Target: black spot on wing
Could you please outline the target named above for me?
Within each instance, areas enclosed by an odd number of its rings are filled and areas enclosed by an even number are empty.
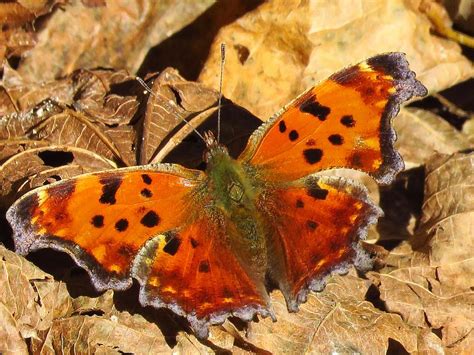
[[[342,145],[344,141],[343,137],[341,135],[337,134],[333,134],[328,137],[329,142],[334,145]]]
[[[199,266],[198,271],[202,273],[206,273],[210,272],[210,266],[208,261],[206,260],[204,260],[200,262]]]
[[[314,221],[310,220],[307,220],[307,224],[306,222],[308,228],[313,231],[318,227],[318,223]]]
[[[345,126],[346,127],[351,128],[355,126],[355,121],[352,115],[344,115],[340,120],[341,124]]]
[[[300,199],[299,198],[296,202],[296,207],[299,208],[303,208],[304,206],[304,202]]]
[[[108,204],[112,205],[116,203],[116,194],[122,182],[122,178],[117,176],[111,177],[102,177],[99,181],[102,185],[102,194],[99,200],[101,204]]]
[[[102,215],[96,215],[92,217],[91,222],[92,225],[97,228],[100,228],[104,226],[104,216]]]
[[[307,149],[303,151],[303,155],[306,162],[310,164],[314,164],[318,163],[321,159],[323,155],[323,151],[320,149],[314,148],[310,148],[312,149]]]
[[[196,248],[199,244],[198,241],[197,241],[192,237],[191,236],[190,241],[192,248]]]
[[[142,174],[141,177],[144,183],[148,185],[149,185],[153,182],[152,181],[151,177],[147,174]]]
[[[181,243],[181,239],[176,235],[174,235],[167,240],[167,243],[163,249],[163,251],[169,254],[170,255],[175,255],[177,252],[179,248]]]
[[[159,215],[155,212],[151,210],[152,211],[147,212],[142,218],[140,222],[143,225],[150,228],[154,227],[158,225],[160,221],[160,219]]]
[[[316,199],[325,200],[329,192],[328,190],[320,188],[318,184],[316,183],[311,183],[310,186],[307,187],[307,190],[308,196],[314,197],[312,198]]]
[[[115,229],[120,232],[121,232],[125,231],[128,227],[129,223],[127,219],[123,218],[119,220],[115,223]]]
[[[140,192],[143,197],[150,198],[154,195],[152,193],[149,189],[145,188],[140,191],[142,192]]]
[[[331,110],[329,107],[321,105],[318,101],[317,101],[315,96],[311,96],[307,101],[302,104],[301,104],[300,108],[299,108],[301,112],[308,113],[316,117],[320,120],[322,121],[326,120],[327,116],[330,114]]]
[[[294,141],[298,139],[299,135],[297,131],[296,130],[292,130],[291,132],[290,130],[289,137],[290,141]]]
[[[279,122],[279,130],[282,134],[283,133],[285,132],[287,128],[286,127],[285,121],[283,120]]]

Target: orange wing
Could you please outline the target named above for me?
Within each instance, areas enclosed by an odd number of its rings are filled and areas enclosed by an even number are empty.
[[[307,91],[287,106],[271,120],[262,126],[252,135],[246,148],[238,159],[263,169],[266,179],[274,181],[291,181],[315,172],[332,168],[348,168],[357,169],[368,173],[381,183],[389,183],[397,172],[403,169],[403,162],[392,146],[396,136],[391,126],[391,121],[398,113],[400,104],[415,95],[420,96],[426,95],[426,89],[415,77],[415,73],[410,71],[403,53],[390,53],[373,57],[364,62],[336,73],[319,85]]]
[[[131,286],[133,277],[140,281],[140,300],[142,304],[169,308],[179,314],[187,317],[196,333],[206,338],[209,324],[222,323],[230,314],[249,320],[256,313],[274,316],[269,309],[269,301],[263,279],[257,279],[250,270],[241,264],[226,242],[226,228],[219,224],[206,211],[201,200],[207,183],[204,172],[185,169],[175,165],[157,165],[153,171],[150,167],[135,167],[85,175],[53,184],[31,191],[18,200],[7,212],[7,217],[14,231],[14,239],[17,251],[22,254],[41,248],[52,248],[69,253],[76,262],[88,271],[95,287],[99,290],[110,289],[125,289]]]
[[[208,324],[220,324],[230,315],[235,315],[244,320],[251,320],[256,313],[275,318],[269,307],[269,298],[262,280],[252,278],[245,268],[241,265],[227,243],[224,229],[218,227],[208,218],[201,218],[182,228],[164,233],[149,241],[135,261],[134,276],[141,283],[140,302],[144,305],[151,305],[155,307],[168,307],[178,314],[186,316],[198,337],[205,338],[208,334]]]
[[[359,240],[365,238],[368,225],[373,224],[383,212],[369,200],[365,188],[342,178],[311,175],[285,186],[278,187],[265,196],[266,202],[259,204],[264,217],[273,228],[269,236],[269,240],[275,252],[272,257],[271,276],[277,283],[285,296],[289,310],[296,311],[300,303],[305,302],[308,290],[321,291],[325,284],[325,278],[332,272],[344,273],[350,265],[355,264],[360,269],[368,269],[371,263],[370,258],[358,244]]]
[[[107,172],[88,174],[56,183],[31,191],[19,199],[7,212],[7,217],[14,231],[14,240],[17,251],[22,254],[38,249],[51,247],[66,252],[72,256],[76,262],[88,271],[96,288],[101,291],[108,288],[121,289],[128,288],[132,282],[130,275],[131,262],[146,240],[157,234],[185,223],[189,217],[189,194],[202,180],[202,172],[162,164],[158,170],[153,170],[148,167],[119,169]]]

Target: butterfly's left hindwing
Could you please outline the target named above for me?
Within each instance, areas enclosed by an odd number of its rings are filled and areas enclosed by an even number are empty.
[[[201,337],[207,337],[209,324],[221,323],[228,315],[235,315],[245,320],[251,320],[256,313],[267,316],[272,314],[269,308],[269,299],[263,281],[241,264],[234,251],[226,241],[226,231],[209,218],[205,218],[206,214],[201,212],[202,217],[175,230],[168,231],[151,239],[141,251],[134,264],[133,275],[141,284],[140,300],[143,305],[151,305],[157,307],[168,307],[176,313],[187,317],[197,335]]]
[[[106,172],[83,175],[31,191],[18,200],[7,212],[7,217],[14,231],[14,240],[17,251],[24,254],[37,249],[49,247],[68,252],[76,262],[87,269],[91,275],[95,287],[100,290],[108,288],[122,289],[131,286],[130,267],[133,259],[146,240],[156,234],[179,226],[186,222],[189,217],[189,207],[192,203],[191,191],[202,181],[202,173],[168,165],[162,165],[156,170],[148,168],[127,168]]]

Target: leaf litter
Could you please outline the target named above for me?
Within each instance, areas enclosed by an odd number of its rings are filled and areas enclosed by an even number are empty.
[[[1,56],[9,59],[27,53],[14,67],[5,62],[0,87],[0,155],[1,207],[4,212],[17,197],[34,187],[87,172],[153,162],[176,161],[198,167],[200,152],[193,141],[192,129],[182,122],[183,118],[202,131],[215,123],[220,42],[228,44],[224,81],[223,128],[229,139],[238,135],[237,152],[257,123],[251,112],[264,120],[298,93],[341,67],[381,52],[396,50],[406,52],[412,67],[431,92],[437,92],[473,76],[472,63],[462,55],[458,44],[430,33],[431,22],[419,8],[420,1],[406,1],[354,1],[350,12],[339,11],[344,2],[335,1],[328,4],[274,1],[263,4],[223,27],[214,39],[198,83],[184,79],[173,67],[145,78],[153,94],[146,93],[133,77],[148,50],[199,16],[212,2],[189,6],[180,19],[184,5],[172,4],[158,11],[146,1],[144,17],[136,18],[137,3],[131,2],[127,7],[105,7],[102,1],[44,2],[41,8],[28,9],[29,2],[9,2],[19,9],[17,19],[2,30]],[[298,313],[288,313],[280,292],[271,293],[278,322],[258,318],[248,324],[230,318],[221,326],[213,326],[208,341],[195,339],[182,319],[167,312],[139,307],[136,292],[87,294],[74,290],[74,271],[65,283],[0,245],[0,351],[4,353],[23,352],[40,353],[172,353],[220,352],[253,353],[390,353],[401,349],[410,353],[469,353],[474,349],[473,284],[474,217],[472,113],[460,131],[428,108],[404,108],[394,123],[399,136],[397,147],[405,159],[406,169],[393,186],[381,191],[369,182],[370,195],[386,209],[386,217],[368,236],[378,257],[375,270],[361,276],[352,269],[348,275],[332,277],[324,291],[311,294]],[[90,46],[77,46],[78,41],[90,41],[93,21],[89,13],[98,18],[98,41]],[[111,32],[113,16],[127,14],[121,28]],[[43,27],[32,26],[37,19],[48,19]],[[12,10],[0,3],[0,16]],[[9,234],[1,237],[8,246]],[[124,36],[124,28],[134,29]],[[230,100],[250,110],[246,112]],[[26,39],[21,47],[18,37]],[[421,195],[419,203],[412,195]],[[359,178],[348,171],[348,177]]]

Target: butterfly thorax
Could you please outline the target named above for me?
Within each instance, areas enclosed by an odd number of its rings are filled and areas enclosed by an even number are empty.
[[[261,192],[258,182],[254,176],[247,171],[241,162],[232,158],[224,146],[217,144],[210,146],[206,156],[207,167],[206,171],[208,178],[206,182],[206,189],[213,202],[207,212],[224,218],[219,219],[227,221],[225,228],[229,243],[243,254],[256,260],[259,255],[266,252],[264,229],[255,205],[257,199]]]

